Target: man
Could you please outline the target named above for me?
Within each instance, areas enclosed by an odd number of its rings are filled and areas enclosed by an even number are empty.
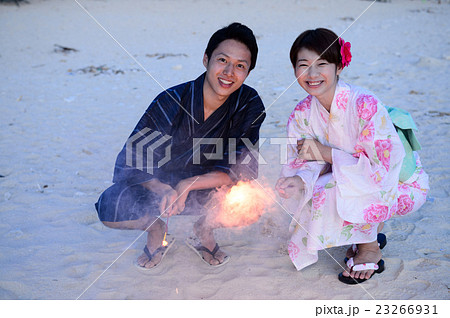
[[[255,37],[249,28],[239,23],[233,23],[214,33],[208,43],[203,59],[206,72],[193,81],[181,84],[162,92],[150,105],[117,158],[113,180],[114,184],[101,195],[96,205],[100,220],[108,227],[123,229],[140,229],[148,232],[147,241],[143,254],[137,260],[138,266],[148,269],[157,266],[173,241],[162,247],[166,224],[159,218],[180,214],[203,214],[194,226],[194,232],[200,244],[191,246],[211,267],[225,264],[230,258],[220,250],[212,231],[223,226],[204,208],[209,198],[208,194],[216,188],[233,184],[239,180],[257,178],[258,161],[253,154],[257,151],[260,127],[265,117],[264,106],[257,92],[243,83],[256,63],[258,49]]]

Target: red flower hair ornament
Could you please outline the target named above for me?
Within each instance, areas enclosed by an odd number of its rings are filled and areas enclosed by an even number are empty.
[[[342,66],[343,68],[349,65],[351,61],[352,57],[350,50],[351,49],[351,45],[349,42],[345,42],[340,36],[339,38],[339,43],[341,47],[340,51],[342,58]]]

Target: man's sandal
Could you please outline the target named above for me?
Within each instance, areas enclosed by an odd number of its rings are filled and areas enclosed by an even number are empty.
[[[195,237],[189,237],[186,241],[187,246],[191,248],[201,259],[203,262],[211,267],[219,267],[224,265],[230,261],[230,257],[229,256],[225,256],[224,261],[216,265],[212,264],[205,260],[202,254],[202,252],[206,252],[212,256],[212,257],[220,262],[215,256],[220,247],[217,243],[212,251],[202,245],[201,244],[199,239]]]
[[[139,265],[136,260],[135,264],[139,269],[144,270],[151,270],[155,268],[160,265],[164,257],[167,253],[168,251],[173,245],[176,239],[169,234],[165,237],[168,243],[166,246],[162,246],[162,245],[156,249],[153,253],[152,252],[151,254],[146,244],[143,250],[145,254],[146,254],[148,258],[148,262],[150,262],[153,258],[153,257],[159,253],[161,253],[161,258],[159,263],[158,263],[154,266],[149,268]]]

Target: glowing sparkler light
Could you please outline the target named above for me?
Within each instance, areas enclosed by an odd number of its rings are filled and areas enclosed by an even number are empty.
[[[240,184],[242,185],[232,187],[226,195],[226,204],[228,207],[232,207],[235,205],[240,205],[245,204],[248,199],[250,198],[246,197],[252,193],[249,192],[251,189],[250,185],[246,184]]]
[[[168,245],[168,241],[167,243],[166,238],[168,230],[168,225],[169,217],[167,217],[166,226],[166,231],[165,231],[163,239],[161,245],[164,247]]]
[[[164,237],[162,242],[162,246],[164,246],[164,247],[168,245],[168,241],[167,243],[166,238],[167,232],[165,232]]]
[[[226,193],[219,191],[215,199],[218,202],[217,217],[224,225],[231,226],[245,226],[256,222],[259,218],[271,204],[271,200],[269,195],[265,192],[271,193],[273,191],[269,188],[262,189],[260,185],[256,185],[250,182],[239,181],[238,183],[229,189]]]

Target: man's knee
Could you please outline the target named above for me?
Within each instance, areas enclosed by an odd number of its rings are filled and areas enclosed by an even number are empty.
[[[115,229],[118,229],[122,227],[120,223],[121,222],[117,222],[105,221],[100,219],[101,222],[107,227]]]
[[[117,229],[134,229],[138,230],[149,231],[158,227],[161,227],[163,223],[159,218],[152,216],[145,216],[138,219],[130,220],[119,221],[117,222],[107,221],[100,219],[101,222],[106,226],[110,228]]]

